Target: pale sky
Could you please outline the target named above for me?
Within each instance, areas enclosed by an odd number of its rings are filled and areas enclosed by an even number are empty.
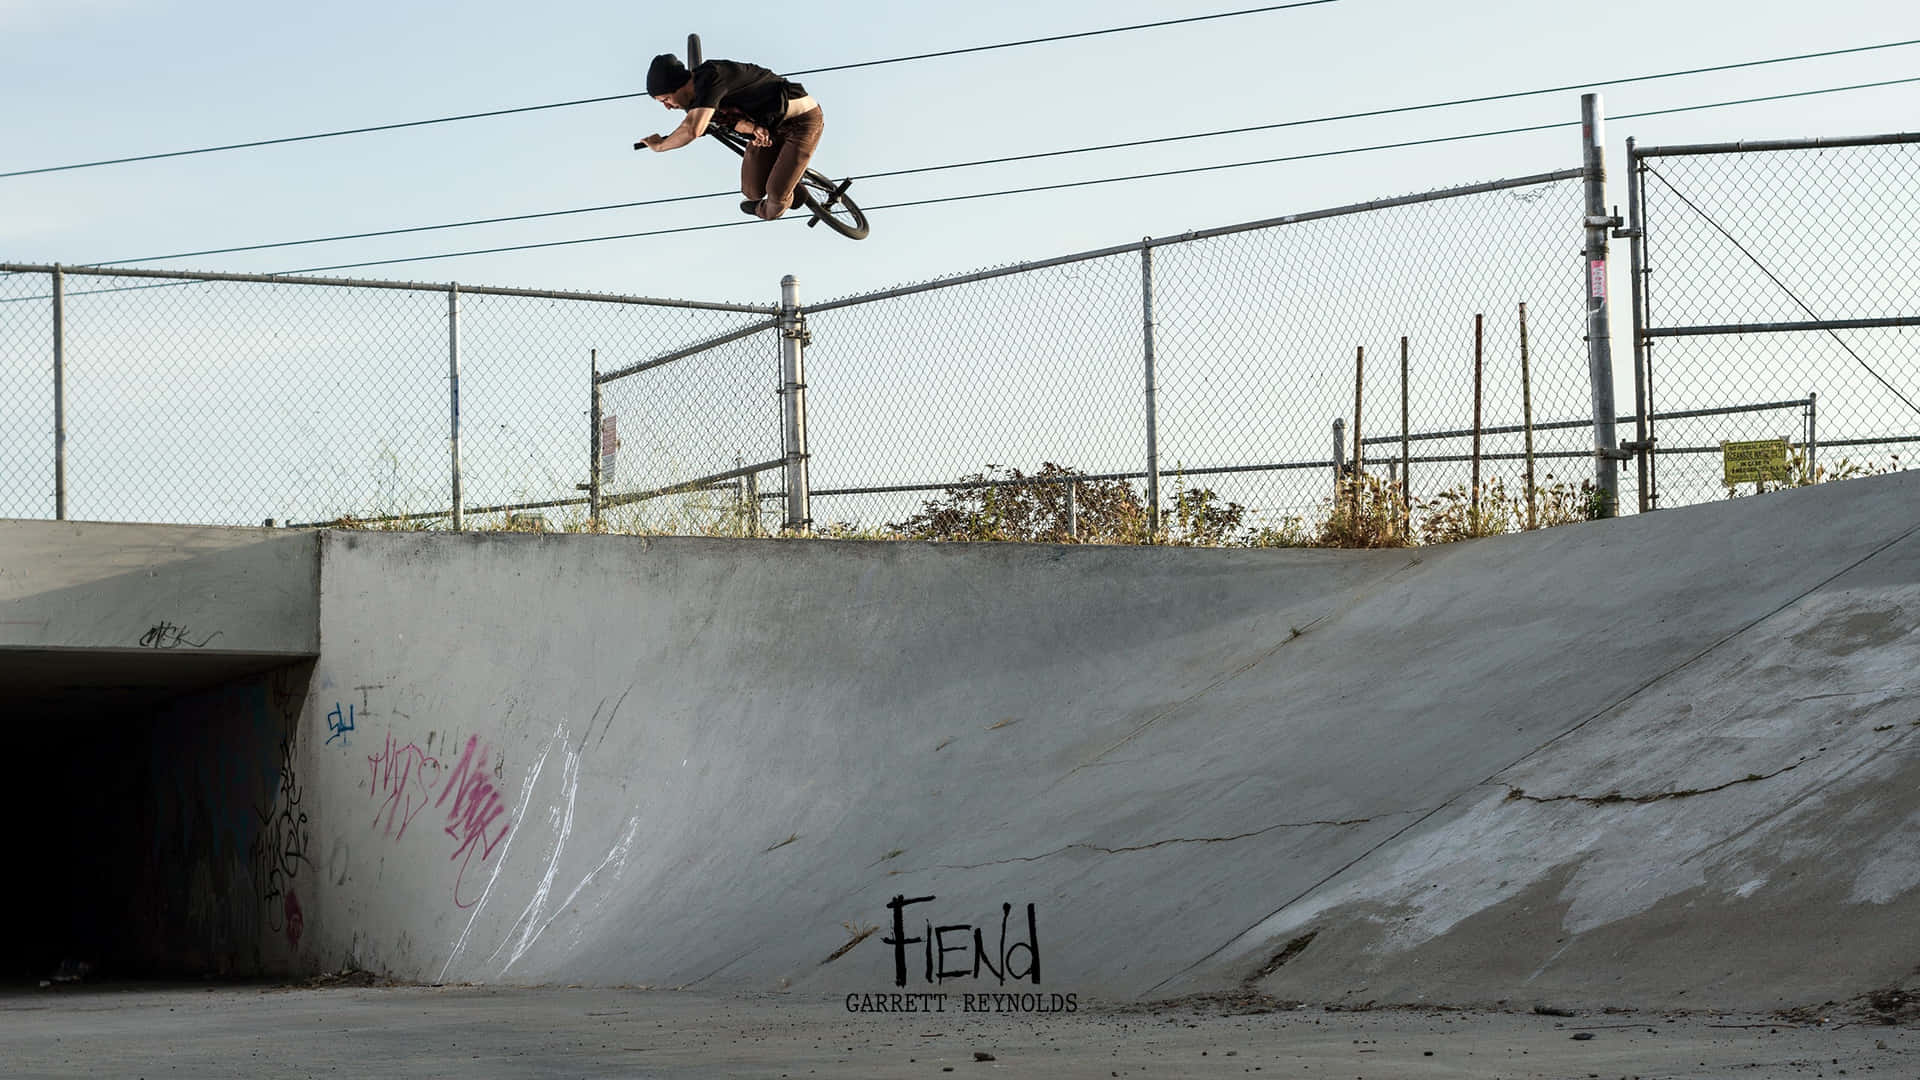
[[[663,16],[660,4],[340,3],[302,8],[209,0],[0,0],[0,172],[637,91],[652,53],[680,50],[689,29],[701,32],[709,57],[745,59],[784,71],[1258,6],[1246,0],[982,0],[966,5],[905,5],[867,0],[737,4]],[[835,176],[1246,125],[1918,38],[1920,10],[1902,0],[1630,0],[1601,6],[1496,0],[1342,0],[1317,7],[804,78],[828,116],[817,164]],[[711,142],[661,156],[629,149],[640,135],[669,129],[675,118],[643,98],[392,132],[0,180],[0,261],[83,263],[728,190],[737,162]],[[350,270],[361,276],[770,302],[790,272],[815,299],[973,268],[1244,220],[1578,164],[1577,128],[875,214],[873,237],[857,243],[788,223]],[[1542,97],[855,184],[871,204],[1578,119],[1578,91]],[[147,264],[260,273],[736,220],[734,199]],[[1610,123],[1617,176],[1624,137],[1663,143],[1893,131],[1913,126],[1920,84]],[[1602,90],[1610,115],[1920,75],[1920,46]]]
[[[0,172],[639,92],[649,59],[699,31],[708,53],[786,72],[1262,6],[1253,0],[984,0],[968,5],[743,2],[691,16],[653,4],[340,3],[302,8],[209,0],[0,0]],[[1598,6],[1512,0],[1339,0],[1307,8],[801,77],[828,118],[816,166],[836,177],[1288,121],[1920,39],[1920,11],[1908,0],[1629,0]],[[742,217],[734,197],[274,250],[202,255],[140,265],[256,274],[718,223],[709,231],[343,269],[335,275],[776,304],[782,275],[799,277],[803,302],[1198,229],[1580,165],[1579,88],[1541,96],[856,183],[865,206],[1549,124],[1552,130],[875,213],[868,240]],[[69,488],[75,517],[240,522],[435,506],[446,500],[443,300],[431,294],[231,289],[143,291],[69,304]],[[1516,421],[1513,302],[1533,302],[1540,416],[1574,418],[1588,411],[1576,186],[1538,203],[1492,201],[1247,241],[1265,248],[1162,248],[1161,454],[1166,468],[1319,458],[1331,419],[1350,411],[1353,347],[1384,357],[1402,333],[1418,338],[1416,427],[1458,428],[1470,418],[1471,315],[1490,313],[1493,422]],[[630,147],[679,116],[643,97],[508,116],[0,180],[0,262],[84,264],[733,190],[739,163],[711,141],[661,156]],[[815,486],[946,481],[990,465],[1059,462],[1095,472],[1140,468],[1138,260],[814,318],[810,374]],[[463,306],[463,449],[468,502],[571,498],[584,477],[587,357],[625,364],[732,327],[725,319],[657,309],[546,314],[535,301],[491,299]],[[1628,114],[1920,76],[1920,44],[1750,69],[1603,87],[1615,205],[1626,206],[1624,140],[1649,145],[1881,133],[1913,128],[1920,83],[1634,119]],[[608,409],[624,417],[621,483],[646,488],[780,453],[764,341],[610,390]],[[1910,431],[1910,415],[1835,348],[1769,339],[1735,362],[1724,343],[1668,349],[1665,408],[1795,399],[1817,390],[1828,436]],[[44,308],[17,306],[1,324],[0,457],[0,515],[50,513],[52,411]],[[1293,472],[1219,481],[1223,494],[1263,513],[1299,512],[1321,496],[1315,475]],[[1871,222],[1843,275],[1905,282],[1893,213]],[[1799,414],[1779,410],[1668,432],[1668,444],[1788,435]],[[1615,407],[1633,411],[1628,305],[1616,303]],[[1902,337],[1859,337],[1865,357],[1914,392]],[[1565,278],[1552,264],[1550,220],[1512,231],[1528,213],[1566,221]],[[1705,456],[1676,462],[1696,473],[1692,498],[1719,495]],[[824,509],[820,520],[906,513],[913,495],[891,509]],[[1725,194],[1754,212],[1778,209],[1768,190]],[[0,295],[30,298],[44,281],[0,278]],[[1616,244],[1612,295],[1626,296],[1626,246]],[[1475,260],[1524,258],[1521,279]],[[1368,434],[1393,410],[1370,405]]]

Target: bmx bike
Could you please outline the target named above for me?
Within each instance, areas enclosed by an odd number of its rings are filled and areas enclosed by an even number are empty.
[[[866,215],[846,193],[853,182],[851,178],[836,182],[810,167],[793,190],[796,207],[803,206],[812,214],[806,224],[811,228],[824,222],[829,228],[851,239],[863,239],[870,233]],[[710,123],[705,134],[724,145],[743,158],[752,142],[748,137],[721,123]],[[703,60],[699,36],[695,34],[688,37],[686,62],[689,69],[698,67]],[[640,149],[645,145],[637,142],[634,149]]]

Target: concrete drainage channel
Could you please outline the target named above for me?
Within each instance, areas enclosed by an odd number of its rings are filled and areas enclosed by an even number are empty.
[[[1518,1075],[1551,1069],[1626,1076],[1749,1065],[1899,1070],[1908,1028],[1920,863],[1903,837],[1920,801],[1909,673],[1920,668],[1920,490],[1897,474],[1712,506],[1405,553],[747,541],[524,534],[451,535],[0,523],[0,685],[29,717],[8,802],[38,887],[11,893],[5,1010],[7,1056],[34,1074],[70,1071],[68,1025],[112,1017],[98,1052],[135,1064],[159,1042],[219,1076],[218,1036],[310,1012],[303,1068],[357,1051],[321,1037],[334,1021],[390,1028],[398,1062],[435,1048],[463,1064],[536,1051],[559,1072],[818,1069],[851,1076],[1047,1065],[1067,1076],[1169,1068],[1188,1074],[1374,1063],[1352,1075]],[[131,990],[133,977],[266,977],[271,984]],[[469,1033],[457,1048],[409,1016]],[[933,1009],[859,1008],[895,996]]]

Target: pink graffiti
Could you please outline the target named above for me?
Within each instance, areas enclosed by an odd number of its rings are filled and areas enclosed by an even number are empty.
[[[384,750],[368,757],[372,773],[372,797],[386,797],[375,817],[374,827],[383,829],[386,835],[399,839],[418,812],[426,806],[431,797],[430,782],[423,774],[430,769],[438,772],[439,761],[412,743],[396,748],[394,736],[388,734]]]
[[[459,765],[454,769],[435,805],[442,806],[453,796],[444,832],[459,844],[450,858],[461,862],[454,889],[456,905],[465,909],[479,900],[463,900],[462,885],[465,873],[476,851],[483,863],[506,835],[511,825],[500,790],[495,785],[488,766],[488,749],[480,747],[478,736],[470,736]]]
[[[290,890],[285,894],[284,905],[285,933],[291,945],[297,949],[304,926],[303,911],[295,893]]]

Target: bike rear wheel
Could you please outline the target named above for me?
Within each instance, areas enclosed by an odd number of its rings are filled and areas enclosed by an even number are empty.
[[[809,169],[795,189],[795,200],[806,206],[820,221],[844,236],[856,240],[865,238],[869,232],[869,226],[863,211],[843,192],[835,198],[836,183],[816,171]]]

